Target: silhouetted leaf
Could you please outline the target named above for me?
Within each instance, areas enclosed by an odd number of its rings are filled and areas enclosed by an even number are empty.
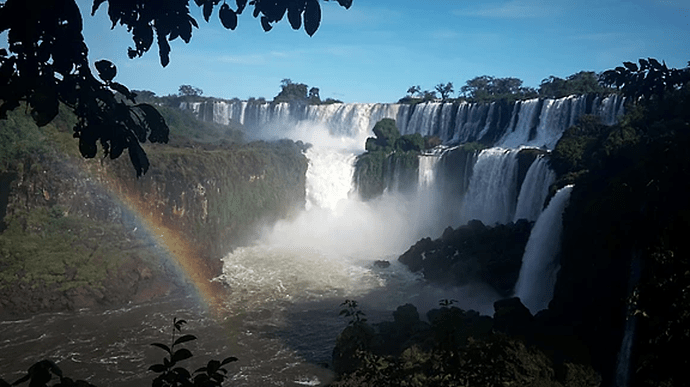
[[[321,17],[321,11],[320,6],[317,0],[307,0],[305,8],[304,17],[304,25],[305,31],[310,37],[316,32],[320,25]]]
[[[102,60],[95,62],[95,67],[98,72],[100,78],[106,82],[110,82],[116,75],[117,71],[115,65],[111,62],[107,60]]]
[[[303,9],[301,6],[304,3],[300,2],[292,2],[288,8],[287,14],[289,23],[294,30],[297,30],[301,28],[301,21]]]
[[[211,375],[212,374],[216,372],[220,367],[221,365],[219,361],[215,360],[210,360],[207,364],[206,369],[207,367],[207,374]]]
[[[187,349],[186,348],[182,348],[182,349],[177,350],[174,354],[172,358],[172,362],[175,363],[192,357],[193,356],[191,352]]]
[[[120,93],[126,98],[133,102],[135,102],[134,98],[135,94],[130,91],[127,87],[117,82],[111,82],[108,86],[112,89]]]
[[[352,0],[337,0],[337,1],[339,4],[347,9],[349,9],[350,8],[352,4]]]
[[[164,350],[169,353],[171,353],[171,352],[170,348],[166,345],[161,343],[153,343],[150,345],[158,347]]]
[[[187,342],[192,341],[197,339],[194,335],[188,334],[187,334],[175,340],[174,345],[178,345]]]
[[[222,361],[221,364],[222,365],[224,365],[233,362],[238,361],[238,358],[234,357],[228,357]]]
[[[272,27],[267,17],[266,16],[262,16],[261,19],[261,23],[262,27],[266,33],[272,29]]]
[[[639,70],[636,64],[631,62],[623,62],[624,66],[629,70],[634,72]]]
[[[159,54],[161,65],[165,68],[169,63],[169,59],[170,47],[168,42],[164,35],[162,35],[157,29],[157,40],[159,48]]]
[[[105,0],[94,0],[92,7],[91,14],[91,16],[94,16],[96,11]]]
[[[162,364],[154,364],[156,365],[151,365],[148,369],[148,370],[159,373],[166,371],[168,369]]]
[[[230,8],[226,2],[221,7],[219,11],[219,17],[223,26],[227,29],[234,30],[237,26],[238,21],[236,13],[232,10]]]
[[[172,370],[175,374],[176,374],[185,379],[189,379],[191,376],[191,375],[187,369],[180,367],[178,367]]]
[[[237,9],[236,12],[237,14],[241,14],[245,8],[247,4],[247,0],[236,0]]]
[[[206,21],[207,22],[208,22],[212,13],[213,7],[213,3],[210,1],[206,1],[203,6],[203,16]]]

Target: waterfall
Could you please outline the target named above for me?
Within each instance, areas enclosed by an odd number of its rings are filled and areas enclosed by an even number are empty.
[[[418,190],[426,190],[436,185],[437,166],[443,155],[448,149],[444,147],[437,147],[428,152],[423,153],[419,158],[418,179]]]
[[[526,219],[530,221],[536,221],[542,210],[545,201],[548,195],[550,185],[555,181],[555,173],[550,169],[546,157],[542,155],[535,159],[528,170],[526,174],[519,193],[517,203],[515,214],[513,221],[521,219]]]
[[[309,161],[306,178],[306,209],[308,210],[314,207],[335,209],[341,200],[346,200],[350,191],[353,189],[352,185],[354,170],[354,164],[356,156],[353,152],[341,149],[328,147],[315,147],[313,146],[306,151],[306,155]]]
[[[463,205],[462,211],[464,223],[475,218],[486,224],[492,225],[496,223],[504,224],[512,220],[515,209],[517,180],[517,150],[512,150],[500,148],[491,148],[481,151],[474,166],[468,190]]]
[[[560,250],[560,239],[562,228],[562,214],[568,203],[573,186],[569,185],[559,190],[551,200],[547,207],[538,218],[532,230],[523,255],[522,265],[515,288],[515,294],[531,312],[535,313],[547,307],[553,296],[559,264],[556,260]]]
[[[635,333],[637,326],[637,316],[633,314],[632,306],[628,305],[625,318],[624,333],[618,355],[617,359],[615,375],[616,387],[627,387],[630,383],[631,372],[630,367]],[[627,298],[629,299],[632,295],[636,285],[638,284],[641,274],[641,259],[639,253],[634,252],[630,264],[630,272],[628,281]]]
[[[535,99],[502,103],[430,102],[413,105],[402,104],[360,103],[313,105],[281,103],[274,104],[239,101],[212,100],[201,102],[183,102],[179,107],[191,110],[201,119],[227,125],[232,121],[238,122],[246,127],[249,133],[259,133],[262,138],[272,138],[284,136],[283,132],[295,124],[304,123],[323,126],[333,135],[364,139],[371,135],[371,131],[376,122],[383,118],[394,118],[402,135],[418,133],[424,136],[438,136],[447,145],[476,141],[506,148],[515,148],[524,146],[553,148],[564,131],[575,123],[578,117],[584,114],[595,114],[600,116],[604,124],[614,124],[623,110],[623,98],[616,95],[588,99],[588,96],[570,96],[558,99]]]

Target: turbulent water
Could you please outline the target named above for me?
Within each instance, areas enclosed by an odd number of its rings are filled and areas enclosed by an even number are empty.
[[[390,319],[390,314],[399,304],[414,303],[423,313],[445,298],[461,300],[459,307],[491,313],[496,294],[479,285],[444,290],[428,285],[397,262],[397,257],[423,236],[437,238],[446,226],[456,227],[475,217],[488,224],[509,222],[523,217],[540,223],[551,207],[541,214],[548,186],[554,178],[544,158],[537,158],[519,183],[516,154],[521,146],[553,147],[562,132],[583,113],[598,113],[607,124],[614,120],[622,105],[620,98],[571,97],[558,100],[529,100],[506,105],[429,103],[414,106],[391,104],[338,104],[319,106],[264,105],[222,101],[187,105],[203,118],[225,124],[234,119],[264,138],[290,138],[313,144],[305,153],[308,163],[305,210],[291,218],[266,226],[256,243],[235,250],[223,258],[223,275],[216,280],[224,282],[230,294],[218,315],[211,317],[194,298],[177,298],[105,312],[83,310],[76,313],[40,314],[24,320],[0,322],[0,376],[12,380],[36,361],[47,357],[56,361],[70,377],[86,379],[99,386],[147,385],[154,375],[146,369],[164,354],[149,343],[168,341],[171,319],[175,316],[189,320],[188,331],[200,338],[190,346],[195,355],[187,364],[193,370],[212,357],[237,356],[241,360],[228,366],[235,386],[322,385],[333,376],[324,365],[330,362],[335,338],[348,322],[338,317],[339,305],[346,299],[357,299],[370,321]],[[402,194],[391,188],[377,199],[362,202],[352,187],[354,162],[377,120],[388,117],[395,118],[402,134],[416,133],[439,136],[446,144],[420,156],[416,190]],[[478,153],[460,153],[455,143],[489,139],[498,146]],[[390,261],[390,267],[380,269],[376,261]],[[562,199],[560,192],[551,202]]]

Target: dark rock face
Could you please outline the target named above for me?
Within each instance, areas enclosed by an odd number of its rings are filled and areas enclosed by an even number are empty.
[[[490,285],[503,296],[510,296],[518,277],[525,246],[529,237],[532,224],[524,220],[494,227],[487,227],[477,219],[454,230],[450,227],[445,230],[441,238],[432,241],[429,237],[419,241],[399,257],[399,261],[407,266],[413,272],[422,271],[426,280],[449,285],[462,285],[474,281],[481,281]]]

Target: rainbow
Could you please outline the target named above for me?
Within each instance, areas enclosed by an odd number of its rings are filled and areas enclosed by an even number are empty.
[[[182,232],[166,225],[162,218],[154,215],[154,213],[133,190],[128,189],[107,176],[101,176],[100,180],[105,189],[119,200],[124,207],[134,215],[157,246],[162,248],[169,254],[166,254],[171,261],[179,270],[193,287],[197,296],[210,312],[217,315],[222,308],[225,292],[221,283],[212,280],[215,276],[210,267],[202,263],[204,258],[200,257],[198,252],[189,242]]]

